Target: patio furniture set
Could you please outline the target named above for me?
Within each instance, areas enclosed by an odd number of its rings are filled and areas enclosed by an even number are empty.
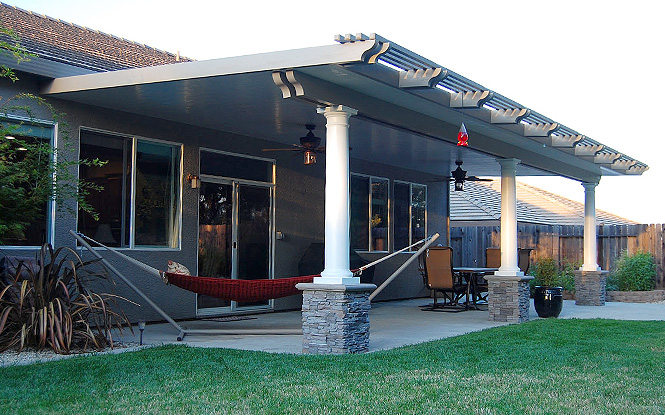
[[[500,266],[500,248],[486,248],[485,267],[469,267],[463,266],[457,267],[453,266],[453,251],[451,247],[437,246],[429,248],[419,256],[419,268],[425,285],[431,292],[433,303],[422,307],[422,311],[437,311],[456,312],[481,309],[479,305],[487,305],[488,284],[484,277],[498,271]],[[518,265],[521,271],[526,275],[530,262],[530,253],[532,249],[518,249]],[[438,292],[443,294],[443,302],[439,302]]]

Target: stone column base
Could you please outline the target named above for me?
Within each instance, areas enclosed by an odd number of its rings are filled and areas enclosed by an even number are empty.
[[[606,271],[587,271],[575,270],[575,295],[576,305],[589,306],[604,306],[606,299],[606,279],[608,272]]]
[[[334,354],[363,353],[369,350],[369,316],[370,306],[369,295],[377,286],[373,284],[362,284],[346,285],[302,283],[295,286],[303,292],[302,319],[303,339],[303,354]]]
[[[534,278],[530,276],[502,276],[491,275],[484,277],[488,282],[488,302],[489,320],[494,321],[518,323],[528,321],[529,317],[530,301],[530,294],[529,281]]]

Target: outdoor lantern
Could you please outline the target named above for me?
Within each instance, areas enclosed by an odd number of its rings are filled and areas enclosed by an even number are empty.
[[[307,165],[315,164],[316,162],[316,154],[315,152],[310,150],[306,150],[305,152],[304,150],[304,164]]]
[[[461,168],[461,162],[456,162],[457,166],[457,168],[453,171],[451,173],[455,183],[455,191],[463,191],[464,189],[464,180],[465,182],[467,172]]]

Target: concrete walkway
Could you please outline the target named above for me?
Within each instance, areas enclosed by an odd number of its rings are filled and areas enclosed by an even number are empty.
[[[455,336],[507,324],[488,321],[488,312],[475,310],[457,313],[421,311],[419,306],[428,304],[428,298],[410,300],[374,303],[370,315],[371,330],[370,337],[370,351],[382,350]],[[177,342],[178,331],[169,323],[148,324],[143,335],[143,343],[154,345],[176,343],[182,343],[196,347],[232,348],[238,349],[296,354],[301,353],[302,335],[205,335],[197,334],[187,335],[183,342]],[[609,302],[603,307],[583,306],[576,306],[574,301],[565,301],[562,313],[559,318],[578,318],[582,319],[599,318],[627,320],[665,320],[665,303],[646,304]],[[242,317],[236,321],[219,322],[211,319],[180,322],[181,326],[189,329],[200,328],[233,329],[263,329],[268,328],[301,329],[301,315],[299,311],[272,313]],[[125,334],[123,341],[139,341],[139,330],[135,327],[135,335]],[[532,303],[530,313],[530,320],[538,319]]]

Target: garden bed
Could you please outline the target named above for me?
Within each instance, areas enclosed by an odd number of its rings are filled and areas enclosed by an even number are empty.
[[[661,302],[665,301],[665,290],[653,290],[651,291],[607,291],[606,296],[606,301],[615,302],[651,303]]]

